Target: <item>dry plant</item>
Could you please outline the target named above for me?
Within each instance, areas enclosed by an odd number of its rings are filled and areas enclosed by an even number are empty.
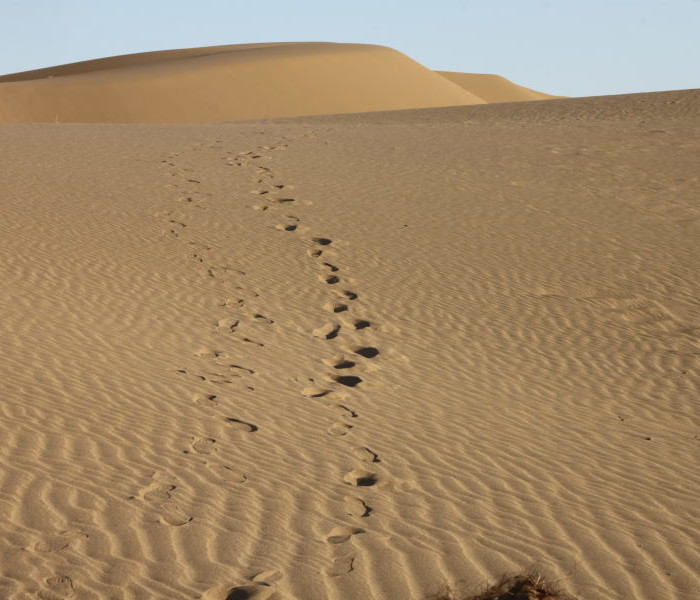
[[[529,571],[523,574],[513,575],[505,575],[494,585],[489,586],[479,592],[468,594],[459,593],[447,586],[437,593],[425,600],[578,600],[572,596],[564,592],[553,582],[547,580],[538,573]]]

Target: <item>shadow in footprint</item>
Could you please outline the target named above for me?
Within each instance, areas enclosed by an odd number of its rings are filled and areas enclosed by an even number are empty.
[[[316,238],[312,238],[312,241],[320,245],[330,245],[332,242],[332,240],[327,238],[317,237]]]
[[[354,469],[346,474],[343,479],[347,484],[362,487],[367,487],[375,485],[378,480],[376,474],[371,472],[360,469]]]
[[[364,320],[357,320],[353,323],[355,330],[359,330],[370,327],[371,325],[370,321]]]
[[[339,313],[347,311],[349,309],[348,305],[340,303],[328,303],[323,307],[327,310],[331,311],[335,313]]]
[[[365,358],[370,359],[376,357],[380,353],[378,349],[374,347],[363,347],[352,350],[357,354]]]
[[[340,278],[336,276],[330,276],[326,278],[324,278],[324,279],[327,284],[332,285],[336,284],[340,282]]]
[[[338,376],[333,379],[337,382],[348,387],[355,387],[360,384],[363,380],[359,377],[355,376]]]
[[[344,369],[353,368],[357,364],[353,362],[348,360],[344,360],[334,365],[333,364],[333,368],[338,369]]]
[[[350,300],[355,300],[358,298],[358,294],[355,293],[347,290],[343,292],[344,296],[348,298]]]
[[[235,418],[228,417],[224,417],[224,421],[234,427],[235,429],[247,432],[253,432],[258,431],[258,427],[250,423],[245,422]]]
[[[312,331],[312,334],[316,337],[327,339],[333,339],[337,337],[341,329],[340,325],[335,325],[330,323],[323,326]]]

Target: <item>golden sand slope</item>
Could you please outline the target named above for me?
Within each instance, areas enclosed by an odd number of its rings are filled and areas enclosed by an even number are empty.
[[[487,103],[495,103],[533,101],[561,98],[561,96],[550,95],[521,86],[503,77],[496,75],[435,71],[439,74],[485,101]]]
[[[0,598],[177,599],[240,597],[311,600],[419,600],[447,581],[478,585],[536,561],[564,588],[586,600],[693,600],[700,597],[698,407],[700,385],[700,193],[696,161],[700,136],[700,93],[672,93],[218,125],[157,126],[1,124],[0,250],[3,357],[0,378]]]
[[[301,115],[372,111],[484,103],[481,99],[402,54],[386,47],[356,44],[291,43],[241,45],[148,53],[109,58],[0,77],[0,122],[120,122],[181,123],[270,118]]]

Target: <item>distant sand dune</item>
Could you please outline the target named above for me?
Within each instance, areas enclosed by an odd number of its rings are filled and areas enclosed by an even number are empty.
[[[479,74],[435,71],[439,74],[473,94],[477,96],[487,103],[519,102],[524,101],[535,101],[562,98],[561,96],[550,95],[521,86],[501,76],[489,74]]]
[[[169,123],[202,122],[393,110],[399,109],[481,104],[483,100],[469,91],[426,68],[403,54],[386,47],[355,44],[309,43],[257,44],[156,52],[101,59],[0,77],[0,122],[78,122]]]

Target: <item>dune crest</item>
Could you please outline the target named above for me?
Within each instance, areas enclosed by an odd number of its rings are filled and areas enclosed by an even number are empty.
[[[483,100],[469,91],[439,75],[396,50],[374,45],[326,43],[280,43],[225,46],[136,54],[83,62],[0,77],[0,122],[100,122],[123,123],[177,123],[243,120],[324,114],[351,113],[460,105],[482,104]]]
[[[497,103],[531,101],[559,99],[564,97],[544,93],[521,86],[501,76],[492,74],[482,74],[436,71],[440,75],[482,99],[486,103]]]

